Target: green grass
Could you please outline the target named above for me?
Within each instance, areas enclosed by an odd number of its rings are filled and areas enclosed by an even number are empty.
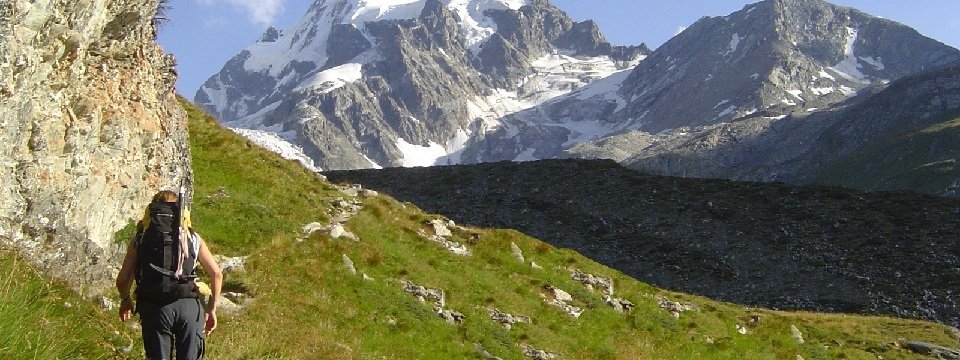
[[[333,239],[321,233],[299,241],[299,227],[312,221],[328,222],[337,201],[348,197],[300,166],[250,144],[186,103],[189,114],[195,178],[194,223],[217,254],[250,255],[244,274],[227,276],[232,287],[249,289],[256,300],[239,315],[221,314],[220,328],[207,339],[210,359],[477,359],[476,344],[502,359],[523,359],[519,343],[562,354],[564,359],[794,359],[798,354],[807,359],[921,359],[893,345],[900,338],[930,342],[956,348],[960,345],[945,326],[925,322],[834,314],[790,313],[750,308],[657,289],[600,265],[572,251],[556,248],[512,230],[462,228],[455,230],[453,240],[469,245],[472,256],[456,256],[418,234],[432,231],[424,222],[439,217],[385,196],[363,199],[365,207],[345,225],[360,241]],[[119,325],[114,316],[77,301],[72,309],[58,306],[69,293],[61,289],[57,296],[41,295],[53,288],[34,275],[30,283],[4,277],[0,319],[0,358],[98,358],[114,356],[113,348],[129,345],[129,331],[119,329],[121,335],[111,335]],[[616,295],[637,304],[630,314],[619,314],[605,304],[599,292],[589,290],[570,279],[570,267],[614,279]],[[401,280],[446,290],[447,308],[466,314],[465,323],[451,326],[435,314],[432,307],[401,291]],[[543,302],[544,286],[549,284],[573,294],[575,305],[586,310],[578,320]],[[507,313],[530,316],[533,324],[517,324],[510,331],[489,320],[487,310],[495,307]],[[695,305],[700,310],[685,312],[677,320],[656,304],[657,295]],[[33,296],[50,300],[20,318],[10,311]],[[350,256],[358,270],[375,279],[369,282],[345,271],[342,255]],[[29,330],[40,321],[56,322],[65,328],[50,334]],[[511,242],[522,248],[528,262],[522,265],[511,255]],[[791,336],[790,325],[800,328],[807,342],[799,345]],[[748,325],[749,334],[737,334],[736,325]],[[2,337],[11,333],[27,333],[27,343],[18,336]],[[543,269],[533,269],[528,261],[536,261]],[[751,316],[759,316],[759,323],[750,324]]]
[[[124,347],[135,349],[141,347],[139,340],[129,328],[123,326],[91,302],[82,299],[63,285],[47,280],[21,259],[9,252],[0,252],[0,359],[110,359],[122,355],[116,350]]]

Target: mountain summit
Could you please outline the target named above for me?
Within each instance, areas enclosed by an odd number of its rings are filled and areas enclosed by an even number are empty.
[[[957,50],[921,35],[914,30],[896,22],[871,16],[854,9],[837,6],[820,0],[768,0],[747,7],[728,16],[702,19],[659,49],[650,59],[639,66],[624,83],[621,95],[631,100],[616,120],[630,122],[638,128],[652,132],[688,125],[700,125],[727,121],[760,113],[773,116],[825,108],[849,98],[865,88],[948,64],[959,59]],[[674,106],[682,101],[686,106]]]
[[[611,135],[634,131],[631,138],[592,156],[620,159],[654,142],[655,135],[665,131],[689,132],[690,128],[759,117],[778,118],[795,113],[811,113],[837,105],[867,89],[881,87],[898,78],[947,65],[960,59],[960,51],[921,35],[907,26],[819,0],[768,0],[747,6],[728,16],[703,18],[660,47],[629,74],[599,82],[533,110],[516,114],[504,121],[524,130],[489,134],[485,141],[468,149],[471,161],[493,161],[510,159],[522,152],[539,153],[538,158],[557,157],[565,148],[592,140],[602,140]],[[526,140],[547,129],[554,129],[559,121],[569,128],[590,128],[589,137],[563,139],[562,143],[534,144]]]
[[[268,30],[260,40],[234,57],[196,93],[195,101],[230,126],[269,130],[300,146],[324,169],[429,165],[460,162],[459,152],[470,138],[499,127],[498,118],[569,92],[612,73],[632,68],[648,51],[645,46],[621,47],[608,44],[592,21],[575,22],[545,0],[390,0],[370,1],[348,0],[317,0],[298,24],[286,31]]]

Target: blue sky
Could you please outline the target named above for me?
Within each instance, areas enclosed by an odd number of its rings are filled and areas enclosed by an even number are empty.
[[[160,30],[159,41],[166,51],[174,54],[178,62],[177,69],[180,75],[176,89],[189,100],[206,79],[220,70],[224,63],[240,51],[254,42],[269,25],[283,29],[291,26],[303,16],[313,0],[171,0],[173,7],[168,16],[172,21]],[[549,0],[577,21],[592,19],[596,21],[609,41],[617,45],[631,45],[646,43],[653,49],[701,17],[726,15],[756,1],[736,0]],[[923,34],[955,47],[960,47],[960,0],[833,0],[835,4],[857,8],[871,14],[898,21],[914,28]]]

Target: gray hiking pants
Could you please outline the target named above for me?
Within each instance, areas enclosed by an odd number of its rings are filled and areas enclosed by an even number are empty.
[[[195,360],[202,359],[205,347],[204,340],[205,336],[203,327],[205,313],[198,298],[185,298],[165,305],[146,302],[139,303],[137,309],[140,317],[144,347],[147,359],[154,360],[171,360],[172,348],[176,347],[176,360]]]

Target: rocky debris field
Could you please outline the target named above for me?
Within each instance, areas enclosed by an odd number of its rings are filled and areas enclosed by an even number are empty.
[[[613,161],[549,160],[525,163],[489,163],[480,165],[325,172],[330,181],[358,183],[466,225],[516,229],[560,247],[570,248],[643,281],[661,287],[749,305],[774,308],[889,315],[934,320],[956,326],[960,323],[957,291],[960,287],[960,200],[900,192],[870,193],[836,188],[791,186],[775,183],[754,183],[650,176],[621,167]]]

